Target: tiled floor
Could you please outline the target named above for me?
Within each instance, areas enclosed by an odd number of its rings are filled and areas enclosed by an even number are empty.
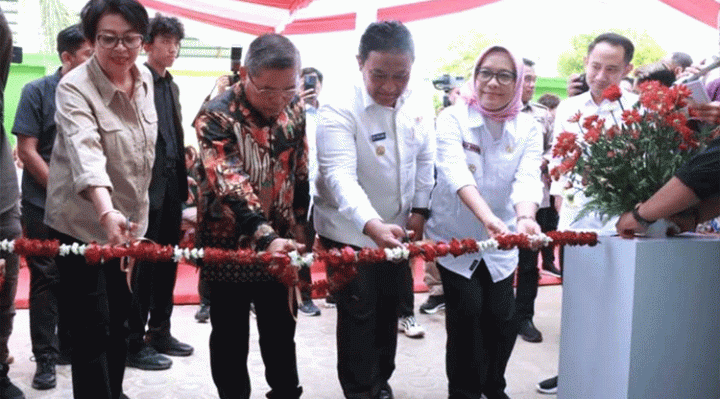
[[[209,324],[198,324],[193,317],[198,306],[177,306],[173,315],[173,332],[175,336],[195,347],[195,354],[186,358],[173,358],[174,366],[168,371],[144,371],[127,368],[124,383],[125,391],[131,399],[197,399],[218,397],[209,369],[208,340],[211,328]],[[447,397],[447,383],[444,366],[445,348],[444,312],[433,315],[417,314],[417,320],[428,330],[424,339],[413,339],[400,335],[396,360],[397,368],[390,382],[398,399],[441,399]],[[507,373],[508,393],[512,398],[521,399],[549,397],[535,393],[535,384],[540,380],[555,374],[558,362],[561,292],[561,286],[540,287],[536,307],[535,324],[544,334],[544,342],[534,345],[518,339]],[[303,398],[314,399],[340,399],[342,395],[336,372],[335,332],[336,310],[321,307],[323,314],[318,317],[300,316],[296,337],[301,385],[305,391]],[[10,370],[11,380],[23,390],[27,398],[72,398],[70,366],[58,366],[58,387],[44,392],[35,390],[29,386],[36,366],[31,359],[27,310],[19,310],[15,320],[15,327],[10,343],[11,353],[16,359]],[[253,387],[252,399],[264,398],[268,388],[264,378],[264,370],[257,343],[257,331],[252,322],[251,351],[249,362]],[[416,309],[426,298],[426,294],[415,294]]]

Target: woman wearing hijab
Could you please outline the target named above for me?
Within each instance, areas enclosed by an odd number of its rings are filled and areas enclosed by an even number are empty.
[[[443,111],[437,119],[437,185],[432,195],[431,216],[426,226],[427,235],[430,239],[447,241],[453,238],[483,240],[513,231],[528,234],[540,234],[540,228],[534,218],[543,194],[540,173],[543,134],[532,117],[520,112],[524,64],[505,47],[491,46],[482,53],[475,64],[473,79],[465,88],[463,100]],[[438,259],[446,300],[446,328],[448,337],[446,360],[450,399],[465,398],[479,399],[483,393],[489,399],[506,398],[504,374],[517,334],[511,319],[514,309],[513,276],[518,260],[518,250],[492,251],[455,257],[451,255]]]

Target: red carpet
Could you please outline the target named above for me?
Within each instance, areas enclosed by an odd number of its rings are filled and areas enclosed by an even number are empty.
[[[199,274],[197,269],[192,264],[181,263],[178,268],[177,280],[174,295],[176,304],[199,304],[199,298],[197,289]],[[24,261],[21,261],[21,268],[19,274],[19,279],[16,300],[16,308],[28,308],[29,288],[29,282],[30,280],[28,268],[24,265]],[[424,272],[424,264],[421,259],[417,259],[413,264],[414,288],[415,292],[427,292],[428,288],[423,282]],[[325,278],[325,268],[323,264],[315,263],[311,268],[311,273],[313,281],[319,281]],[[561,279],[545,273],[541,271],[540,285],[553,285],[561,283]]]

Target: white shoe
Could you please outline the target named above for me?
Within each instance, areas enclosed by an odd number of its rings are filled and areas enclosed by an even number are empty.
[[[420,338],[424,337],[425,333],[425,329],[417,322],[414,316],[408,316],[400,319],[398,329],[399,331],[404,333],[407,336],[411,338]]]

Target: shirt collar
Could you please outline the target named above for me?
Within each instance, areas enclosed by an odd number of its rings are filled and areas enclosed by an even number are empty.
[[[95,77],[94,81],[106,106],[109,106],[115,96],[120,90],[110,81],[102,70],[95,54],[91,59],[88,63],[89,72]],[[137,65],[133,65],[130,71],[133,76],[135,93],[141,88],[144,90],[144,95],[146,95],[148,90],[148,82],[144,81],[141,73]]]
[[[163,80],[170,81],[174,80],[171,74],[167,69],[165,75],[166,76],[160,76],[147,62],[143,64],[148,68],[148,69],[152,75],[154,84],[155,83],[157,83]]]

